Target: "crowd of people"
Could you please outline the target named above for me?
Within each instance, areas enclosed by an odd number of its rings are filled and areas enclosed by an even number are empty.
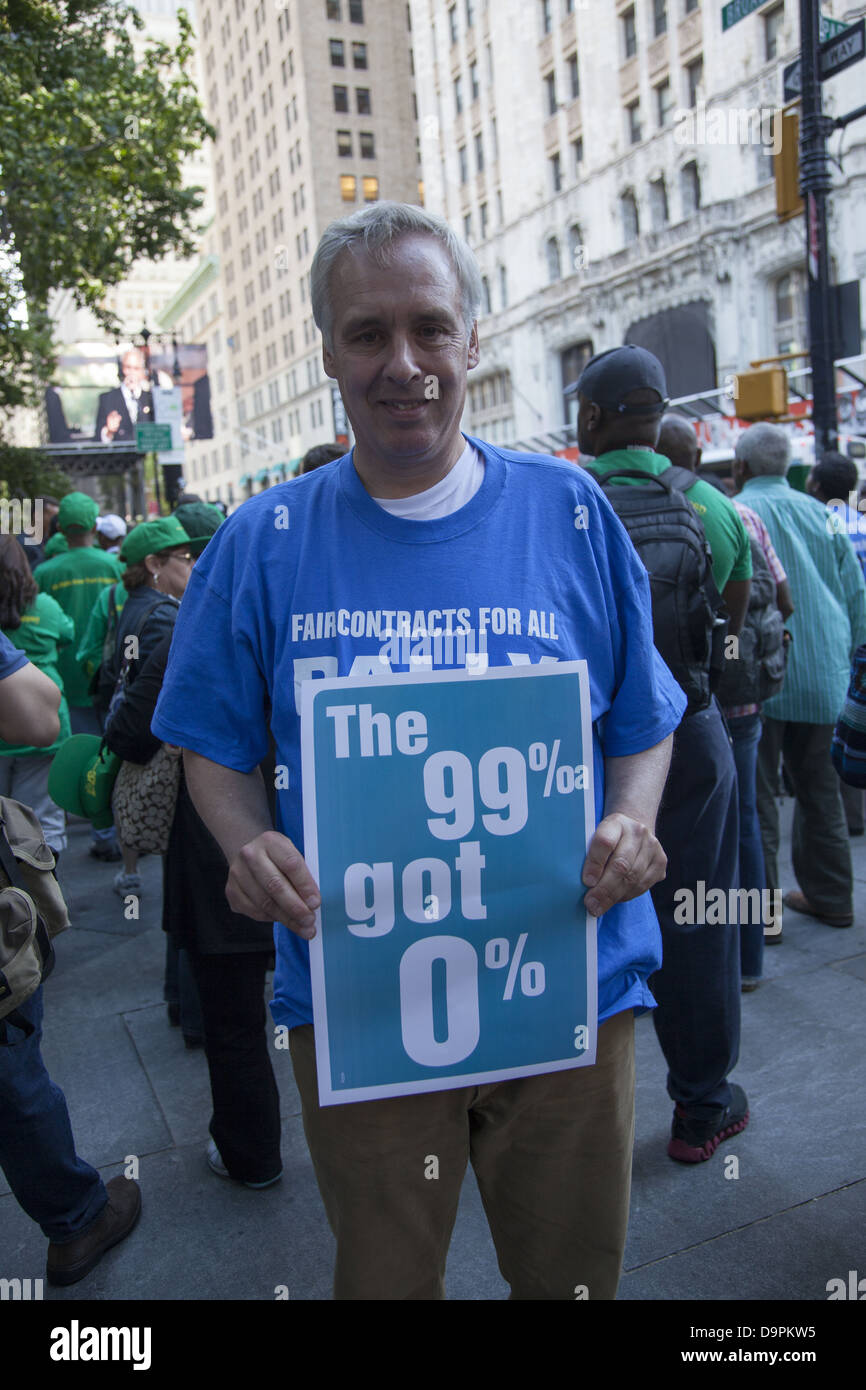
[[[56,861],[67,849],[65,813],[50,792],[72,786],[66,810],[82,807],[82,778],[110,754],[124,767],[161,768],[153,787],[168,787],[163,874],[167,1012],[188,1046],[205,1048],[212,1089],[210,1168],[250,1188],[267,1188],[282,1177],[279,1106],[265,1005],[266,972],[275,969],[271,1020],[287,1028],[308,1143],[328,1219],[337,1237],[336,1298],[441,1298],[449,1239],[467,1159],[476,1171],[502,1272],[516,1298],[615,1298],[627,1225],[633,1155],[634,1014],[651,1008],[674,1106],[668,1155],[683,1164],[700,1163],[749,1122],[749,1099],[731,1076],[739,1059],[741,994],[760,987],[765,944],[783,943],[778,798],[784,788],[794,797],[793,870],[797,885],[783,905],[835,929],[854,923],[849,835],[863,833],[862,792],[840,782],[830,752],[856,649],[866,644],[866,555],[836,504],[858,488],[857,465],[831,454],[813,469],[808,495],[789,486],[790,441],[783,427],[757,423],[737,443],[733,501],[702,472],[695,429],[669,409],[663,367],[649,351],[627,345],[593,357],[575,385],[581,465],[501,449],[460,433],[468,372],[478,363],[479,271],[470,251],[439,219],[407,205],[379,203],[328,227],[313,262],[312,299],[327,373],[338,383],[357,443],[311,450],[298,478],[249,501],[230,518],[198,498],[130,528],[79,491],[43,505],[55,528],[39,554],[10,535],[0,538],[0,793],[33,807]],[[587,661],[597,781],[595,829],[578,871],[598,927],[598,1042],[595,1066],[336,1107],[319,1104],[308,951],[320,894],[304,860],[300,795],[275,788],[274,765],[290,768],[289,787],[299,787],[300,727],[295,695],[300,648],[290,616],[336,609],[526,609],[555,613],[558,639],[525,637],[522,658]],[[141,1200],[133,1180],[103,1181],[77,1154],[62,1094],[50,1083],[39,1052],[42,989],[28,1001],[29,1037],[0,1022],[0,1162],[16,1198],[49,1237],[48,1280],[75,1283],[136,1224]],[[122,901],[141,892],[141,838],[116,807],[116,824],[92,829],[91,855],[119,865],[113,885]],[[339,675],[380,652],[378,640],[335,633],[321,645]],[[737,905],[726,918],[702,921],[682,910],[684,888]],[[489,665],[508,665],[516,638],[487,634]],[[439,1155],[441,1181],[418,1185],[418,1152]],[[676,584],[691,616],[677,631],[667,602]],[[276,500],[291,503],[291,544],[272,520]],[[20,1139],[24,1127],[40,1178],[25,1170]],[[696,578],[687,593],[680,556],[688,551]],[[29,716],[21,711],[21,680],[28,682]]]

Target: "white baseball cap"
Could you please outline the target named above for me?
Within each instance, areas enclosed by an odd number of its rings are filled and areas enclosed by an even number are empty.
[[[98,518],[96,522],[96,530],[110,540],[119,540],[127,535],[127,526],[123,518],[116,514],[107,514]]]

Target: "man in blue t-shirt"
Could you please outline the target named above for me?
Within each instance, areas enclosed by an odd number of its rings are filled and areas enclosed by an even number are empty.
[[[445,1261],[468,1157],[474,1164],[502,1271],[516,1299],[614,1298],[627,1226],[633,1126],[633,1012],[653,1006],[646,979],[659,965],[659,932],[648,889],[664,875],[665,859],[652,828],[685,698],[653,647],[648,578],[603,493],[586,474],[557,460],[502,450],[459,432],[469,371],[480,359],[475,321],[482,286],[474,258],[443,221],[409,205],[378,203],[328,227],[313,260],[312,296],[326,373],[338,382],[357,442],[351,454],[246,503],[219,531],[191,575],[152,731],[184,749],[190,794],[230,864],[226,892],[233,909],[260,920],[274,918],[277,956],[273,1018],[287,1027],[308,1142],[329,1221],[337,1236],[335,1297],[350,1299],[443,1298]],[[424,628],[436,667],[497,666],[586,659],[590,685],[597,825],[583,865],[587,910],[603,919],[598,928],[598,1044],[596,1065],[466,1088],[324,1107],[318,1102],[308,946],[320,897],[303,857],[299,693],[304,679],[409,669],[413,635]],[[269,725],[285,772],[278,795],[278,829],[273,831],[257,766],[267,750]],[[424,1159],[437,1155],[438,1179],[424,1181]]]

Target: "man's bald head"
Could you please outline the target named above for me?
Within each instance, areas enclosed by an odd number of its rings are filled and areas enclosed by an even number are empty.
[[[669,459],[674,466],[697,472],[701,456],[701,452],[694,427],[680,415],[668,414],[663,418],[656,448],[656,452]]]

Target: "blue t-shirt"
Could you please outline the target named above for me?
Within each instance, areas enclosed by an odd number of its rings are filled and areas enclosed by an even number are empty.
[[[193,570],[183,602],[152,730],[158,737],[246,774],[268,753],[266,704],[280,764],[288,768],[288,789],[277,792],[278,828],[303,850],[299,691],[306,678],[368,674],[414,669],[413,649],[431,657],[434,668],[587,660],[590,686],[597,818],[603,816],[604,756],[628,756],[655,746],[677,727],[686,699],[654,647],[647,573],[601,489],[585,471],[552,458],[503,450],[473,438],[486,464],[483,483],[469,503],[446,517],[420,522],[392,516],[367,495],[350,456],[252,498],[220,527]],[[645,980],[660,965],[660,933],[649,893],[615,906],[598,922],[599,1020],[627,1008],[654,1005]],[[312,1021],[308,943],[277,923],[274,1020],[291,1027]]]
[[[13,674],[28,664],[28,659],[25,653],[18,649],[4,634],[0,633],[0,682]]]

